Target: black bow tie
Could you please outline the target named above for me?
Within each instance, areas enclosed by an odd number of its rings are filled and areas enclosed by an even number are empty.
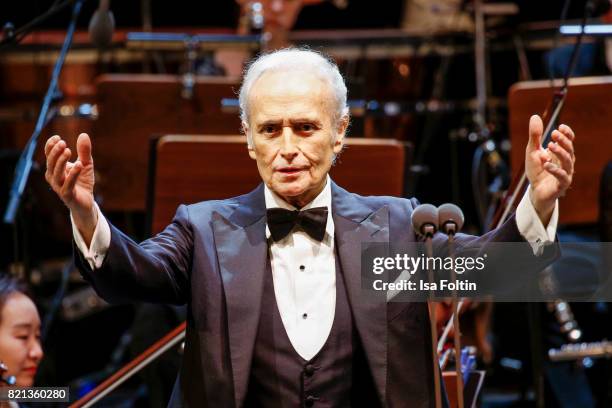
[[[320,242],[324,238],[328,214],[328,207],[317,207],[301,211],[295,209],[294,211],[281,208],[272,208],[267,210],[267,223],[273,239],[276,242],[287,236],[293,229],[297,225],[312,238]]]

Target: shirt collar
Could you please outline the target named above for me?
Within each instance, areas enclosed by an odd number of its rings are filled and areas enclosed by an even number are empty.
[[[329,175],[327,175],[325,185],[322,191],[309,203],[300,209],[303,210],[319,207],[327,207],[328,213],[326,228],[326,236],[323,241],[327,241],[328,238],[333,240],[334,234],[334,228],[333,219],[331,215],[331,204],[332,200],[331,189],[331,184]],[[296,207],[288,203],[274,192],[264,183],[264,193],[266,209],[277,208],[282,208],[290,210],[296,210]],[[270,238],[271,234],[267,224],[266,227],[266,238]]]

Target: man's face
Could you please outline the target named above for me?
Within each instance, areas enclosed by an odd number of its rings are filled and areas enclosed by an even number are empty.
[[[327,84],[313,74],[300,70],[288,72],[265,72],[255,83],[248,94],[250,108],[248,125],[244,123],[245,131],[251,132],[253,144],[249,150],[250,157],[257,161],[258,170],[262,179],[270,189],[293,205],[301,207],[313,200],[324,187],[326,176],[332,164],[334,154],[338,154],[342,149],[347,120],[342,120],[336,124],[331,113],[334,101],[332,93]]]

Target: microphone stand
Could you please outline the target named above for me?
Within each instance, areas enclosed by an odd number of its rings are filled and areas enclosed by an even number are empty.
[[[432,357],[433,366],[435,401],[436,408],[441,408],[442,404],[441,391],[439,359],[437,349],[437,340],[438,336],[437,327],[435,303],[433,301],[431,293],[430,296],[429,294],[431,300],[428,303],[430,318],[430,332],[432,347],[433,359]],[[425,250],[426,258],[433,258],[433,247],[432,238],[436,231],[436,227],[431,224],[426,224],[422,226],[422,233],[425,239]],[[428,272],[428,280],[430,284],[434,282],[433,275],[433,271],[428,262],[427,274]]]
[[[449,255],[453,262],[452,275],[455,286],[452,292],[452,319],[455,331],[453,340],[455,353],[455,364],[457,395],[457,408],[464,408],[464,402],[463,389],[464,385],[463,380],[461,354],[461,348],[459,314],[459,306],[456,287],[457,280],[457,276],[454,263],[455,259],[455,241],[456,225],[452,223],[448,223],[445,227],[447,230],[448,237]]]
[[[461,350],[459,311],[463,304],[463,301],[459,301],[457,294],[457,275],[455,265],[455,236],[463,226],[464,216],[460,208],[453,204],[447,203],[438,207],[439,221],[438,223],[440,230],[448,236],[448,247],[449,255],[452,261],[452,277],[454,285],[452,292],[452,300],[451,305],[452,317],[447,324],[439,341],[437,347],[438,354],[442,351],[451,327],[455,328],[454,342],[455,362],[457,408],[463,408],[464,404],[464,396],[463,389],[464,385],[463,368],[463,362]],[[444,356],[446,360],[449,354],[447,352]],[[441,367],[444,367],[446,361],[444,361]]]
[[[413,229],[420,238],[424,239],[425,243],[425,259],[429,284],[428,307],[430,322],[430,335],[432,359],[434,383],[435,403],[436,408],[441,408],[442,404],[441,383],[441,379],[439,361],[437,346],[437,328],[435,304],[433,302],[433,295],[432,293],[434,277],[432,268],[428,259],[433,258],[433,237],[438,228],[439,220],[438,208],[430,204],[419,204],[413,211],[411,215]]]
[[[7,224],[15,224],[15,219],[20,206],[21,200],[33,163],[33,158],[41,132],[54,115],[49,115],[50,106],[57,96],[58,92],[58,83],[62,68],[68,51],[71,45],[78,17],[80,13],[84,0],[76,0],[73,5],[72,14],[65,38],[60,53],[53,69],[49,86],[43,100],[39,115],[33,132],[22,153],[17,164],[9,198],[3,220]]]
[[[56,14],[75,1],[76,0],[65,0],[57,4],[53,5],[46,11],[42,14],[36,17],[16,30],[13,30],[11,25],[11,29],[7,30],[6,35],[0,41],[0,48],[13,43],[18,43],[27,35],[34,30],[34,28]]]

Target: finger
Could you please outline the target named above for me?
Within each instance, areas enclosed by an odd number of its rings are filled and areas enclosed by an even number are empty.
[[[569,174],[562,168],[554,163],[549,162],[544,165],[544,168],[558,180],[561,186],[561,189],[564,190],[571,184],[571,178]]]
[[[60,136],[56,135],[54,135],[47,140],[44,151],[45,152],[45,156],[49,156],[48,155],[50,151],[55,145],[59,140],[61,140]]]
[[[59,140],[53,147],[49,153],[47,157],[47,168],[45,176],[48,182],[51,183],[53,176],[56,163],[58,158],[62,153],[66,147],[66,143],[63,140]]]
[[[552,132],[552,139],[556,142],[565,150],[573,157],[574,155],[574,147],[573,142],[570,140],[571,139],[559,131],[556,130]]]
[[[542,165],[553,160],[553,158],[552,151],[551,153],[548,149],[544,149],[536,152],[538,156]]]
[[[92,147],[90,138],[87,133],[82,133],[78,136],[77,143],[77,149],[78,161],[79,159],[84,166],[92,162]]]
[[[538,115],[532,115],[529,122],[529,143],[527,149],[529,151],[538,150],[541,146],[541,140],[543,132],[543,123],[541,119]]]
[[[68,161],[65,166],[64,169],[64,181],[74,166],[76,164],[73,162]]]
[[[574,173],[573,172],[573,160],[570,154],[556,143],[554,142],[550,142],[548,147],[558,160],[563,169],[570,174]]]
[[[550,148],[553,145],[549,145],[544,151],[547,158],[544,163],[552,163],[558,166],[560,166],[560,161],[559,159],[553,152]]]
[[[62,187],[61,192],[62,197],[67,198],[71,196],[71,192],[73,191],[76,184],[77,179],[83,168],[82,162],[76,161],[72,166],[65,179],[64,183]]]
[[[65,170],[66,164],[70,157],[71,153],[70,149],[66,148],[59,157],[57,161],[53,170],[53,181],[55,185],[59,188],[61,188],[64,182],[65,176]]]
[[[575,134],[572,129],[568,126],[564,124],[561,124],[558,129],[572,141],[575,139]]]

